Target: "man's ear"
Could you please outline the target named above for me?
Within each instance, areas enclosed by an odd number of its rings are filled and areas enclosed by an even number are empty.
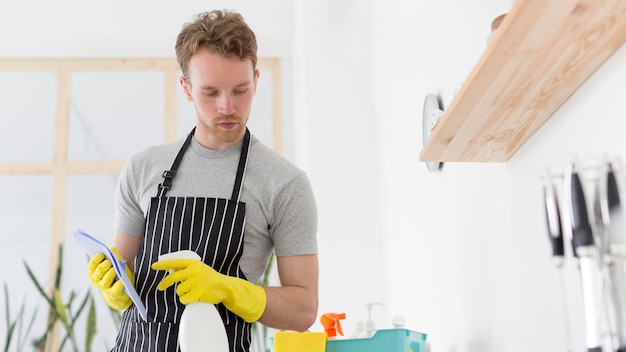
[[[258,69],[256,69],[254,73],[254,93],[256,94],[257,85],[260,74],[260,70]]]
[[[179,82],[188,101],[192,101],[193,99],[191,95],[191,87],[189,83],[187,81],[184,76],[182,76],[179,78]]]

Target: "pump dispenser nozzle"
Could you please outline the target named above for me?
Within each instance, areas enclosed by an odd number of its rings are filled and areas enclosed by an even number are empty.
[[[374,302],[372,303],[368,303],[366,304],[368,311],[368,319],[365,323],[365,332],[367,336],[368,337],[372,337],[376,329],[375,326],[375,322],[372,320],[371,313],[373,306],[378,305],[384,306],[384,304],[382,303],[378,303]]]
[[[328,338],[335,338],[338,332],[342,336],[344,335],[341,327],[340,320],[345,319],[347,314],[343,313],[326,313],[321,316],[320,321],[323,326],[325,331],[327,334]]]

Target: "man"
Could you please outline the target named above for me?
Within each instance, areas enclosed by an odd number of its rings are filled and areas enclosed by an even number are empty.
[[[148,322],[143,322],[132,302],[112,273],[111,263],[100,254],[91,259],[88,270],[92,283],[101,290],[106,303],[117,309],[126,309],[114,349],[136,351],[177,351],[178,322],[186,303],[197,302],[216,304],[226,329],[231,351],[249,351],[250,327],[253,321],[278,329],[305,331],[316,320],[318,304],[317,208],[307,175],[266,147],[248,131],[246,126],[260,73],[256,66],[257,45],[255,35],[239,14],[229,11],[214,11],[198,15],[194,21],[184,26],[176,41],[176,54],[182,73],[180,83],[188,100],[194,103],[198,123],[186,139],[150,148],[130,158],[121,173],[116,193],[115,231],[113,241],[114,252],[129,263],[129,273],[147,310]],[[266,268],[272,249],[276,254],[280,287],[261,287],[256,284]],[[202,260],[181,259],[157,260],[160,255],[181,250],[193,250]]]

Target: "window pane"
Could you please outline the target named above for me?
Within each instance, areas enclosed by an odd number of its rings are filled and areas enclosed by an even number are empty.
[[[106,244],[110,244],[113,231],[114,193],[118,175],[99,174],[101,175],[72,175],[68,177],[67,208],[64,254],[63,279],[64,294],[69,295],[71,291],[75,292],[80,301],[88,291],[92,292],[96,306],[96,319],[97,333],[93,346],[97,351],[102,346],[112,346],[116,335],[117,329],[107,307],[97,289],[91,287],[87,274],[88,256],[74,239],[73,232],[79,228],[96,237]],[[78,345],[84,346],[84,329],[76,329]],[[83,313],[76,323],[80,328],[86,325],[86,314]]]
[[[22,302],[25,306],[25,321],[30,320],[37,307],[38,316],[31,331],[38,334],[45,330],[46,303],[38,293],[36,287],[27,274],[26,263],[45,290],[48,284],[50,247],[51,201],[52,180],[50,176],[0,176],[0,230],[2,242],[0,249],[0,282],[8,284],[11,317],[14,319]],[[6,316],[4,302],[0,307],[0,316]],[[4,291],[1,295],[4,298]]]
[[[164,135],[164,73],[159,71],[78,71],[71,74],[71,98],[69,144],[68,151],[70,160],[112,160],[125,159],[148,146],[161,143]]]
[[[49,161],[53,160],[56,117],[57,87],[57,80],[56,73],[47,71],[0,71],[0,121],[3,126],[0,130],[0,162],[31,161]]]
[[[267,146],[270,148],[274,148],[273,135],[273,113],[272,70],[266,70],[260,69],[260,76],[257,85],[257,91],[253,101],[251,115],[248,122],[248,126],[251,132]]]

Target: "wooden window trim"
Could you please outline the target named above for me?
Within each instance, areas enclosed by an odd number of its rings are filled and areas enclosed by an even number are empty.
[[[126,70],[155,70],[164,72],[164,131],[163,142],[175,141],[177,134],[177,98],[179,66],[175,59],[61,59],[0,59],[0,71],[50,71],[57,74],[57,99],[54,156],[51,162],[0,162],[0,175],[52,175],[52,199],[49,259],[49,277],[53,277],[59,260],[58,246],[64,242],[67,195],[67,179],[70,174],[116,174],[120,172],[125,160],[68,161],[68,139],[71,93],[70,81],[72,72],[77,71]],[[279,153],[283,154],[283,142],[281,70],[280,60],[276,58],[259,58],[257,68],[271,71],[272,85],[272,94],[273,149]],[[51,342],[52,346],[59,346],[57,327]],[[49,280],[48,291],[53,289],[53,280]]]

